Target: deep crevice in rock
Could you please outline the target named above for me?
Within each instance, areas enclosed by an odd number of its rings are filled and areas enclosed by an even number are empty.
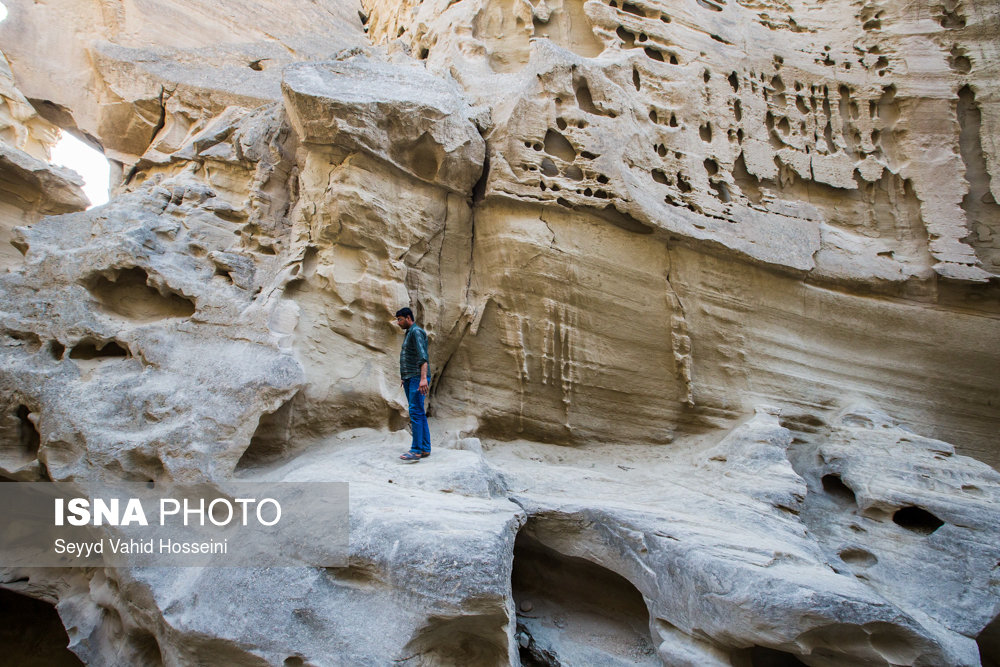
[[[31,411],[26,405],[19,405],[15,413],[18,423],[18,449],[21,457],[30,460],[37,458],[41,440],[39,431],[34,421],[29,418],[33,415]]]
[[[512,590],[517,610],[518,640],[522,665],[553,665],[580,655],[586,655],[595,663],[627,660],[631,664],[660,664],[649,631],[649,615],[642,596],[630,582],[619,574],[581,558],[561,554],[522,532],[516,539],[512,575]]]
[[[83,662],[67,648],[69,641],[68,635],[53,605],[0,587],[0,650],[3,656],[2,663],[12,665],[58,667],[83,666]]]

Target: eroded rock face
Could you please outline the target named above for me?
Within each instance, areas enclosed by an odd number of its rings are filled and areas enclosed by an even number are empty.
[[[880,5],[693,2],[670,7],[649,2],[386,1],[363,6],[286,3],[278,26],[270,5],[12,3],[2,32],[13,66],[2,158],[34,188],[35,205],[18,204],[9,273],[1,275],[0,474],[7,479],[344,480],[352,483],[350,567],[325,570],[206,570],[6,571],[7,586],[56,604],[74,652],[88,663],[192,664],[582,664],[753,665],[796,660],[812,665],[973,665],[995,661],[998,585],[996,436],[1000,387],[996,242],[996,9],[948,5],[925,11]],[[433,459],[401,470],[394,455],[408,446],[392,313],[408,303],[431,338]],[[33,111],[100,144],[124,168],[117,198],[87,212],[44,160],[44,124]],[[45,25],[91,25],[54,45]]]
[[[39,116],[35,110],[17,87],[7,60],[0,53],[0,193],[0,268],[5,270],[20,263],[21,252],[11,243],[14,239],[12,232],[16,226],[33,223],[45,216],[86,209],[88,202],[81,189],[82,182],[77,175],[68,170],[49,164],[50,151],[58,139],[59,129]]]

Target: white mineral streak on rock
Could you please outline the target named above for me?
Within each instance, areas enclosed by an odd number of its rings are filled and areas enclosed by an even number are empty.
[[[992,469],[1000,424],[998,156],[997,5],[691,0],[669,5],[648,0],[374,0],[364,3],[176,2],[9,2],[0,34],[13,71],[0,70],[0,212],[15,246],[0,275],[0,476],[17,480],[108,478],[351,482],[351,566],[326,570],[5,570],[5,586],[56,605],[74,652],[91,664],[731,665],[990,665],[999,659],[1000,476]],[[408,446],[392,313],[411,304],[431,339],[433,458],[403,470],[394,456]],[[115,199],[88,212],[71,176],[46,164],[52,123],[89,138],[123,167]]]

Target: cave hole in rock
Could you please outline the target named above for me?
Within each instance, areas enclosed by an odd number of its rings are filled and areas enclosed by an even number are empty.
[[[938,6],[940,13],[938,17],[939,24],[946,29],[955,29],[964,28],[966,24],[965,18],[958,11],[958,2],[953,0],[949,0]]]
[[[1000,616],[998,616],[984,628],[976,638],[979,649],[982,667],[1000,667]]]
[[[689,182],[684,176],[683,174],[679,173],[677,175],[677,183],[678,187],[682,192],[686,193],[691,191],[692,187]]]
[[[844,483],[840,475],[835,473],[831,473],[823,476],[821,480],[823,489],[826,493],[842,504],[856,504],[856,496],[854,492],[848,485]]]
[[[62,360],[65,353],[65,346],[57,340],[52,340],[48,346],[48,350],[53,359],[58,360]]]
[[[968,74],[971,70],[971,61],[956,44],[951,51],[948,59],[950,67],[956,72],[960,74]]]
[[[663,54],[659,51],[650,47],[644,47],[643,52],[644,50],[645,55],[651,59],[660,62],[664,62]]]
[[[654,181],[658,183],[666,185],[670,185],[671,181],[663,170],[659,169],[651,169],[651,175]]]
[[[616,31],[617,36],[622,40],[622,47],[628,49],[635,48],[635,35],[622,26],[619,26]]]
[[[546,134],[543,141],[544,151],[548,154],[568,162],[573,162],[577,155],[576,151],[571,144],[562,134],[555,130],[549,129]]]
[[[521,531],[516,538],[511,582],[517,617],[517,634],[521,663],[527,667],[543,665],[574,664],[573,657],[586,656],[589,664],[622,664],[661,665],[650,636],[648,611],[639,591],[621,575],[584,559],[557,552]]]
[[[930,512],[922,508],[915,506],[908,506],[900,509],[894,513],[892,518],[893,522],[902,527],[913,532],[923,535],[929,535],[933,533],[945,523]]]
[[[236,471],[244,470],[268,465],[282,459],[291,449],[291,438],[294,421],[293,397],[270,413],[263,413],[259,419],[258,425],[247,448],[236,465]]]
[[[645,18],[643,11],[635,5],[627,2],[623,2],[621,6],[621,11],[628,13],[641,17]]]
[[[17,422],[16,450],[18,459],[27,462],[36,459],[40,448],[41,438],[36,423],[37,418],[28,407],[22,404],[16,408],[14,416]]]
[[[0,589],[0,650],[3,656],[3,662],[10,665],[58,667],[83,666],[83,662],[68,649],[69,637],[53,605],[6,589]]]
[[[547,158],[543,158],[540,165],[541,172],[545,175],[551,177],[557,176],[559,173],[559,171],[555,164],[551,159]]]
[[[727,78],[730,85],[734,92],[739,92],[739,78],[736,72],[733,70]]]
[[[641,83],[640,74],[637,68],[633,66],[633,74],[632,78],[634,86],[636,91],[641,91]]]
[[[702,140],[707,143],[710,143],[712,139],[712,129],[710,123],[706,123],[699,127],[699,134]]]
[[[106,272],[95,273],[81,282],[97,301],[100,309],[107,313],[138,322],[149,322],[171,318],[188,318],[195,312],[195,304],[193,300],[164,287],[156,288],[150,285],[150,275],[140,267],[129,267]]]
[[[85,361],[99,361],[108,359],[123,358],[127,358],[131,355],[127,347],[120,344],[116,341],[99,341],[85,337],[70,350],[69,357],[74,360]]]

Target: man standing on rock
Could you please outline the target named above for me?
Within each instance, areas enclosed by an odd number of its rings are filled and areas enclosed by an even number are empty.
[[[429,366],[427,336],[423,328],[415,324],[412,309],[405,307],[398,310],[395,315],[397,324],[405,333],[400,355],[400,369],[401,383],[407,397],[412,436],[411,450],[399,457],[403,460],[416,462],[429,456],[431,447],[429,430],[424,407],[424,398],[429,392]]]

